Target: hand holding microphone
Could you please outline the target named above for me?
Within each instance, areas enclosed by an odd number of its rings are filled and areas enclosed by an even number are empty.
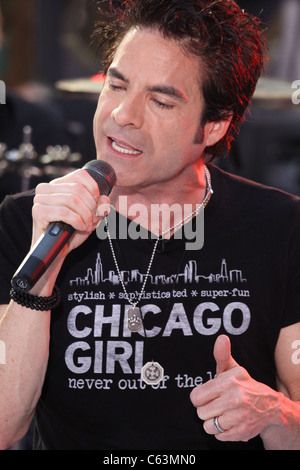
[[[65,246],[69,243],[69,251],[80,245],[90,234],[94,230],[100,219],[99,208],[99,202],[105,203],[115,183],[116,177],[113,168],[105,162],[98,160],[93,160],[85,165],[82,169],[53,181],[49,184],[42,184],[37,187],[33,210],[33,241],[42,233],[14,275],[12,281],[13,286],[26,292],[32,288],[45,272]]]

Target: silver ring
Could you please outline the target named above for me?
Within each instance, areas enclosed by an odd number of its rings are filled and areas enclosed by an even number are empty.
[[[213,422],[215,428],[217,432],[222,433],[226,431],[224,430],[220,427],[220,426],[218,422],[218,417],[214,417]]]

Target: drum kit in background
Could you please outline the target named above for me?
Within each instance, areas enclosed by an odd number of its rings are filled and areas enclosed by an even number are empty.
[[[0,142],[0,192],[1,190],[1,181],[8,175],[17,174],[19,178],[18,188],[12,188],[12,192],[23,191],[29,189],[35,185],[40,181],[48,181],[52,179],[66,174],[82,165],[83,156],[78,152],[74,151],[67,145],[49,145],[43,155],[38,155],[32,143],[32,133],[35,131],[29,126],[23,127],[23,139],[18,149],[7,149],[6,144]],[[260,78],[256,91],[252,100],[256,104],[269,107],[276,106],[285,106],[290,105],[291,101],[292,91],[291,84],[283,81],[264,78]],[[56,84],[56,89],[58,93],[71,97],[88,95],[88,97],[97,99],[104,85],[105,78],[102,74],[98,74],[92,77],[58,81]]]
[[[32,137],[35,130],[29,125],[25,125],[22,130],[22,140],[18,148],[8,149],[6,143],[0,142],[0,201],[8,194],[25,191],[34,187],[40,182],[45,181],[50,181],[55,178],[62,176],[82,166],[85,162],[86,157],[79,152],[71,148],[71,145],[48,145],[43,154],[38,154],[32,142]],[[56,87],[57,93],[67,98],[73,97],[84,96],[88,94],[88,97],[97,99],[102,89],[105,78],[99,74],[90,78],[69,80],[57,82]]]
[[[24,126],[23,131],[23,140],[18,148],[8,150],[6,143],[0,143],[0,193],[1,191],[1,180],[5,181],[5,192],[6,194],[24,191],[30,189],[40,182],[45,181],[50,181],[55,178],[62,176],[72,171],[81,166],[82,156],[79,152],[72,152],[68,145],[59,145],[53,146],[49,145],[44,155],[38,155],[31,141],[32,129],[30,126]],[[8,191],[7,184],[7,178],[14,182],[10,191]],[[5,196],[2,188],[2,198]]]

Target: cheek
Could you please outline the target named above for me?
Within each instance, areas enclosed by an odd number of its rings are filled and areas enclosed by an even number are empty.
[[[100,96],[95,114],[94,113],[93,126],[94,138],[97,139],[97,137],[100,133],[101,128],[105,118],[106,117],[111,114],[110,113],[110,112],[107,105],[105,101]]]
[[[101,110],[101,97],[99,97],[99,98],[96,110],[94,115],[93,122],[93,126],[94,136],[97,130],[98,125],[99,117]]]
[[[93,131],[94,139],[96,142],[97,134],[97,128],[98,116],[97,109],[94,115],[93,122]]]
[[[172,162],[172,166],[174,167],[192,163],[192,162],[197,161],[202,154],[204,149],[204,136],[203,129],[197,124],[197,120],[193,122],[189,119],[183,119],[176,123],[170,123],[169,129],[165,129],[164,138],[161,147],[167,156],[169,163]]]
[[[162,127],[163,130],[164,140],[166,144],[174,148],[178,149],[187,149],[191,145],[195,145],[195,136],[197,132],[198,127],[193,124],[190,119],[184,118],[179,119],[174,121],[170,120],[167,126]],[[168,122],[167,118],[165,121]]]
[[[106,114],[110,112],[113,105],[113,101],[111,97],[109,97],[109,94],[105,88],[104,87],[99,97],[95,115],[101,116],[104,112]]]

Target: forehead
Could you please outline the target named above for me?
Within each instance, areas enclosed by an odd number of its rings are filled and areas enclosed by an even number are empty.
[[[182,88],[182,91],[188,95],[195,92],[200,89],[201,82],[199,58],[187,54],[180,45],[179,41],[173,39],[165,38],[158,30],[147,28],[131,29],[124,37],[116,51],[111,67],[117,67],[130,80],[148,82],[147,85],[152,85],[158,82]]]

